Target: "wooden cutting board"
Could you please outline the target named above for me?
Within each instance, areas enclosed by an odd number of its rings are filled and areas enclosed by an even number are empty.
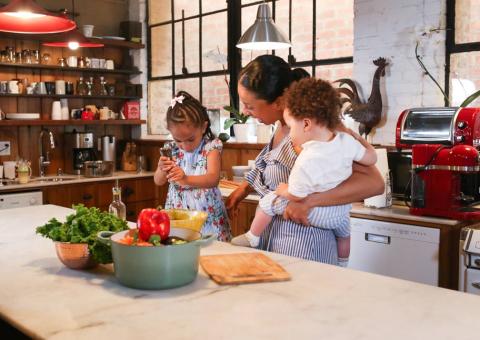
[[[232,254],[210,255],[200,257],[200,263],[204,271],[217,283],[222,285],[263,282],[282,281],[290,280],[290,275],[282,267],[267,256],[262,253],[236,253]]]

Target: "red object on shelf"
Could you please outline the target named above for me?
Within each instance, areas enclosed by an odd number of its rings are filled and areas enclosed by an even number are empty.
[[[54,13],[48,11],[32,0],[14,0],[0,9],[0,31],[13,33],[36,34],[43,34],[67,32],[76,28],[75,22],[64,15],[57,15]]]
[[[84,120],[94,120],[94,113],[92,111],[88,110],[84,110],[83,112],[82,110],[81,119]]]
[[[92,42],[76,29],[71,31],[61,34],[53,38],[51,42],[42,43],[43,46],[68,48],[75,49],[81,47],[93,48],[96,47],[104,47],[103,43]],[[72,47],[72,43],[79,45],[73,46]]]
[[[123,113],[126,119],[140,119],[140,103],[137,101],[127,101],[124,105],[123,109]]]

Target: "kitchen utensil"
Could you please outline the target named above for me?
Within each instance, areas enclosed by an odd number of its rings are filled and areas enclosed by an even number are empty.
[[[78,243],[58,242],[54,242],[57,256],[62,263],[67,267],[71,269],[88,269],[97,266],[97,263],[93,259],[89,251],[87,243]]]
[[[53,82],[45,82],[46,94],[51,95],[55,94],[55,82],[51,81]]]
[[[63,80],[56,80],[55,83],[55,94],[58,95],[62,95],[66,94],[65,89],[66,91],[65,85],[65,81]]]
[[[85,37],[92,37],[93,33],[94,25],[83,25],[82,27],[82,31]]]
[[[74,87],[73,82],[67,81],[65,84],[65,94],[68,95],[73,95],[74,93]]]
[[[67,66],[67,63],[65,58],[58,58],[58,66],[63,67]],[[43,63],[48,64],[48,62],[45,62]],[[45,60],[45,55],[44,57],[44,62]]]
[[[25,120],[39,119],[40,118],[40,114],[38,113],[7,113],[6,115],[6,119],[10,119]]]
[[[170,222],[172,227],[190,229],[197,232],[200,232],[208,217],[208,213],[202,211],[181,209],[169,209],[165,212],[170,216]]]
[[[18,94],[19,93],[18,80],[11,80],[9,81],[8,82],[8,93],[14,94]]]
[[[111,110],[107,107],[105,106],[99,109],[99,119],[102,120],[107,120],[111,118],[112,116],[112,110]]]
[[[279,281],[291,280],[290,274],[284,270],[281,266],[267,256],[262,253],[237,253],[235,254],[228,254],[200,256],[200,264],[205,272],[217,283],[222,285],[248,283]]]
[[[18,181],[21,184],[25,184],[29,182],[32,175],[32,170],[30,166],[30,162],[28,161],[20,160],[17,165],[17,169]]]
[[[232,166],[233,175],[235,176],[242,177],[249,171],[252,169],[247,165],[235,165],[237,166]]]
[[[137,172],[140,173],[146,170],[147,164],[146,159],[144,155],[139,155],[137,158]]]
[[[61,100],[60,98],[61,108],[61,112],[62,120],[69,120],[70,118],[69,114],[68,99],[64,98],[62,98]]]
[[[61,120],[62,118],[61,108],[61,104],[60,101],[54,101],[52,104],[52,110],[51,119],[54,120]]]
[[[115,274],[120,284],[133,288],[140,289],[166,289],[185,285],[191,282],[196,278],[198,271],[198,262],[200,251],[200,247],[208,245],[215,239],[215,235],[207,235],[203,236],[199,233],[191,230],[179,228],[171,228],[170,235],[180,237],[188,241],[187,243],[175,245],[150,247],[132,246],[119,243],[118,241],[123,238],[130,231],[124,231],[116,233],[106,231],[98,233],[97,238],[102,243],[111,245]]]
[[[111,70],[115,69],[114,68],[114,61],[110,59],[109,59],[105,61],[105,68]]]
[[[171,158],[172,156],[172,150],[170,146],[166,144],[164,146],[159,149],[160,155],[163,157]]]
[[[4,172],[4,177],[8,179],[15,179],[16,175],[16,162],[14,161],[5,161],[3,162]]]
[[[114,167],[114,162],[112,161],[86,161],[82,164],[84,164],[84,176],[87,177],[104,177],[111,176],[113,175]]]
[[[78,61],[77,56],[69,56],[66,60],[66,64],[70,67],[77,67],[78,63]]]
[[[37,94],[45,94],[47,93],[46,90],[45,82],[38,82],[35,87],[34,93],[35,92]]]
[[[115,162],[116,152],[116,140],[115,136],[111,135],[106,135],[99,138],[98,139],[98,151],[101,151],[102,155],[102,160]]]

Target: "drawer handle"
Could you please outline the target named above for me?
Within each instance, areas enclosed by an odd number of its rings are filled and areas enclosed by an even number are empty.
[[[128,187],[127,186],[124,190],[123,195],[126,197],[132,195],[134,192],[134,190]]]
[[[90,194],[84,194],[82,198],[83,198],[84,202],[85,201],[92,199],[94,197]]]
[[[371,242],[386,244],[390,244],[391,242],[391,238],[390,236],[374,234],[369,233],[365,233],[365,240]]]
[[[135,214],[135,212],[133,211],[128,211],[127,214],[127,216],[134,216]]]
[[[480,289],[480,282],[475,282],[471,284],[473,285],[472,286],[475,288]]]

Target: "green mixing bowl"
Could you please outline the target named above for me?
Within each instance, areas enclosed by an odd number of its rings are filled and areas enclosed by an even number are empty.
[[[117,241],[124,238],[128,230],[115,233],[107,231],[103,231],[98,233],[97,237],[100,242],[111,245],[115,274],[116,277],[121,284],[132,288],[141,289],[166,289],[185,285],[193,281],[197,277],[200,251],[200,247],[210,244],[216,237],[215,235],[209,235],[203,236],[199,233],[188,229],[176,228],[172,228],[169,235],[180,237],[188,241],[187,243],[175,245],[148,247],[125,245]]]

